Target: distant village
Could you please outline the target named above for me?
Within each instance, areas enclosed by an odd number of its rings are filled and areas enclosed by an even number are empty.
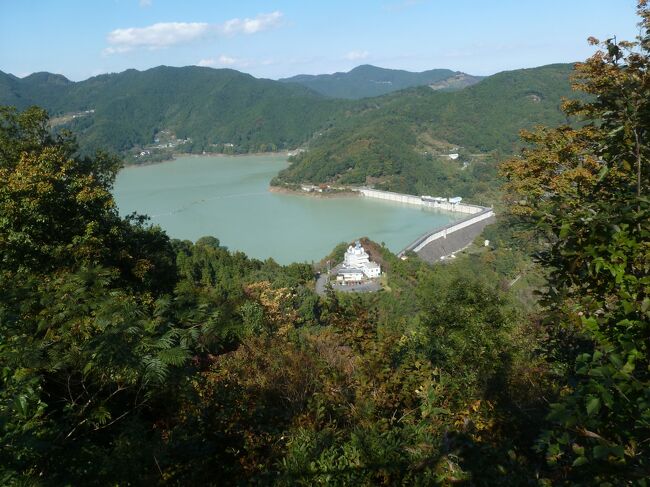
[[[136,150],[132,157],[135,159],[151,158],[157,152],[172,150],[184,145],[192,143],[192,139],[188,137],[183,139],[179,139],[169,130],[162,130],[157,133],[154,139],[154,144],[149,145],[144,148]]]

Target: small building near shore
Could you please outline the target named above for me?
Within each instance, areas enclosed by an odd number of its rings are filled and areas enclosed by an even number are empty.
[[[337,282],[343,284],[360,284],[365,278],[363,271],[359,269],[349,268],[341,268],[338,272],[336,278]]]
[[[358,240],[354,246],[349,246],[344,256],[344,260],[340,268],[337,273],[337,282],[344,284],[360,283],[366,280],[380,277],[381,273],[381,268],[378,263],[370,261],[369,256]]]

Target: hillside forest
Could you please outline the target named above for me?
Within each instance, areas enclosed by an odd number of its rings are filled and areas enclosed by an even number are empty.
[[[411,255],[403,261],[375,242],[363,242],[388,275],[386,291],[362,295],[314,292],[314,269],[308,264],[279,265],[225,249],[214,235],[193,242],[172,240],[143,216],[120,217],[110,190],[122,160],[103,151],[81,151],[73,133],[52,130],[44,108],[0,108],[0,483],[4,485],[513,485],[649,485],[650,468],[650,6],[639,0],[640,37],[632,42],[590,39],[599,50],[575,68],[571,83],[578,94],[563,104],[564,119],[523,132],[521,150],[498,167],[505,210],[483,236],[492,242],[491,247],[474,247],[450,264],[432,266]],[[392,117],[390,98],[379,121]],[[470,97],[463,91],[444,95]]]
[[[521,149],[520,129],[531,129],[537,124],[555,125],[568,119],[561,109],[561,98],[571,95],[570,76],[572,64],[559,64],[499,73],[459,90],[432,89],[432,83],[455,74],[447,69],[416,73],[362,66],[346,74],[342,81],[338,77],[310,78],[304,83],[264,80],[234,70],[204,68],[193,66],[178,68],[162,66],[141,72],[134,70],[98,76],[74,83],[59,75],[36,73],[21,79],[0,72],[0,103],[24,109],[36,104],[51,113],[50,124],[55,131],[69,130],[75,133],[82,153],[89,156],[97,149],[118,153],[130,164],[152,163],[168,159],[179,153],[206,154],[218,153],[233,154],[282,151],[295,153],[290,166],[272,184],[294,189],[302,183],[345,185],[369,184],[387,190],[442,196],[460,195],[477,203],[494,203],[498,191],[497,162]],[[389,79],[405,89],[370,98],[338,99],[329,97],[350,83],[362,90],[370,79]],[[323,82],[335,91],[317,90]],[[459,159],[450,161],[448,153],[459,153]]]

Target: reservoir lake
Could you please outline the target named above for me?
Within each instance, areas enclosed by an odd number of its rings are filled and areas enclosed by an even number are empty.
[[[409,205],[361,197],[332,197],[322,198],[269,192],[269,181],[288,164],[286,155],[260,155],[256,156],[217,157],[199,156],[180,157],[173,161],[150,165],[126,167],[119,172],[114,187],[114,195],[121,215],[135,212],[150,216],[152,224],[161,226],[171,238],[195,240],[203,236],[213,236],[232,251],[239,250],[258,259],[272,258],[282,264],[317,261],[328,255],[338,243],[351,241],[364,236],[379,243],[384,242],[391,251],[397,252],[424,233],[458,219],[463,215],[423,209]]]

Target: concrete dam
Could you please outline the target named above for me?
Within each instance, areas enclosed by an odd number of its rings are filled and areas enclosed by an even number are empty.
[[[492,208],[485,207],[463,203],[456,199],[447,200],[442,198],[421,197],[366,188],[358,188],[357,191],[365,197],[388,200],[428,208],[439,209],[445,211],[467,214],[465,218],[440,228],[433,229],[421,236],[403,249],[398,255],[403,258],[407,252],[413,251],[424,260],[433,263],[466,247],[480,234],[485,226],[495,221],[495,216]]]

